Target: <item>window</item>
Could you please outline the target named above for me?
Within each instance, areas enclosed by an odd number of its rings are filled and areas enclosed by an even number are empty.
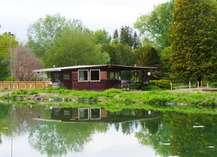
[[[64,110],[64,116],[70,116],[70,111],[68,110]]]
[[[120,79],[120,73],[118,72],[110,72],[109,77],[109,79]]]
[[[78,73],[78,81],[88,81],[88,70],[79,70]]]
[[[87,108],[79,108],[79,113],[78,111],[79,116],[79,120],[89,120],[89,109]]]
[[[100,81],[100,70],[97,70],[93,69],[95,70],[90,70],[91,75],[90,73],[90,75],[91,79],[89,80],[94,81]]]
[[[101,109],[99,108],[91,108],[91,119],[94,119],[92,120],[96,119],[100,119],[101,118],[101,114],[99,113],[101,113]]]
[[[63,80],[70,80],[70,74],[69,73],[65,73],[64,75],[63,73]]]

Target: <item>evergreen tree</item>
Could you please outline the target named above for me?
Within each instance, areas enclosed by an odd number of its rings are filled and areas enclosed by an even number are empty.
[[[133,39],[132,32],[132,28],[129,27],[129,26],[125,26],[121,28],[120,39],[120,43],[124,45],[129,45],[132,49],[133,45]]]
[[[137,34],[138,33],[134,32],[133,39],[133,49],[135,49],[139,48],[139,46],[137,40]]]
[[[171,44],[172,52],[171,56],[172,62],[172,69],[173,75],[179,78],[187,80],[197,78],[198,81],[201,81],[202,76],[208,76],[215,71],[217,64],[217,46],[217,4],[212,0],[175,0],[175,7],[173,12],[172,25],[170,29],[169,35]]]
[[[113,39],[115,39],[119,38],[118,30],[116,28],[113,35]]]

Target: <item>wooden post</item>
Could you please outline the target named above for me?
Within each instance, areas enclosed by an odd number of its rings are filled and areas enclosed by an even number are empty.
[[[207,89],[209,86],[207,81],[207,83]]]
[[[189,81],[189,89],[191,89],[191,81]]]
[[[197,88],[199,88],[199,81],[197,81]]]
[[[202,82],[201,80],[201,89],[203,87]]]
[[[171,89],[172,91],[172,82],[170,82]]]

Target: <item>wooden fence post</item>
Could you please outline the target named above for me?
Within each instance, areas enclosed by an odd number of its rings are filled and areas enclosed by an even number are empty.
[[[172,91],[172,82],[170,82],[171,89]]]
[[[189,81],[189,89],[191,89],[191,81]]]

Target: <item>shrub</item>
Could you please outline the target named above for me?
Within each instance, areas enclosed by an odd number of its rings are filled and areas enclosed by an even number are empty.
[[[154,85],[160,88],[166,89],[170,89],[170,80],[150,80],[150,85]]]
[[[162,90],[162,89],[154,85],[151,85],[147,86],[143,86],[141,90],[144,91],[149,91]]]
[[[122,90],[118,89],[110,88],[112,89],[105,90],[105,93],[104,91],[105,96],[109,97],[113,97],[118,94],[122,93]]]
[[[217,82],[214,82],[209,85],[211,88],[217,88]]]

